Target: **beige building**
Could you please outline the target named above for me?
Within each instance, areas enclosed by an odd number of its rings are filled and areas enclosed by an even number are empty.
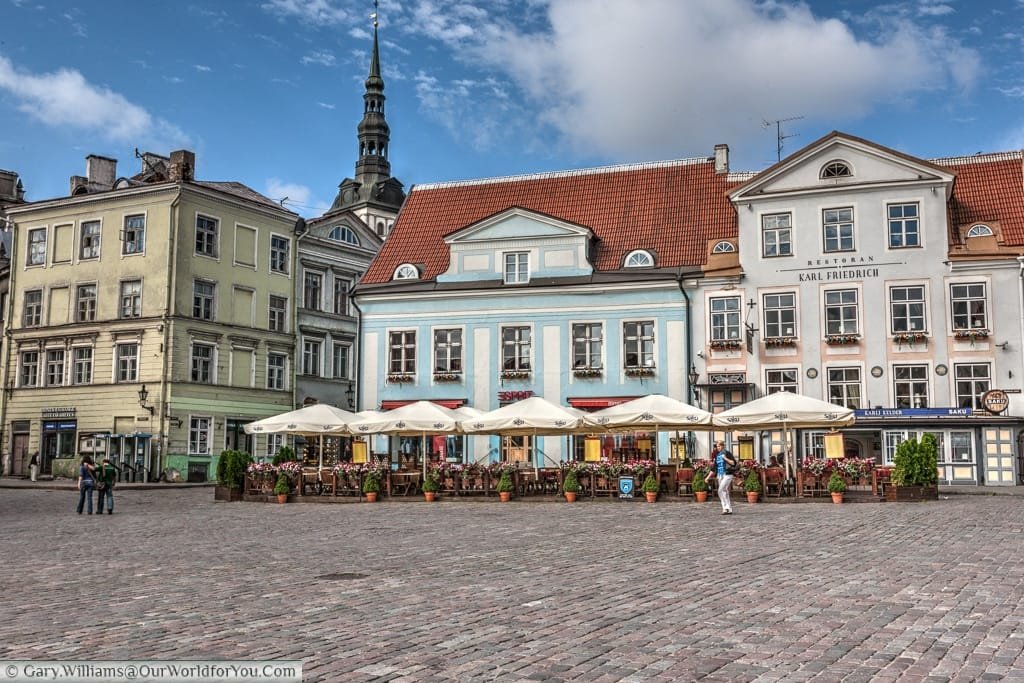
[[[3,443],[17,461],[38,449],[42,474],[72,474],[77,454],[109,455],[130,479],[155,479],[169,467],[194,480],[214,477],[217,456],[224,448],[258,449],[242,431],[242,424],[292,407],[294,239],[296,215],[240,183],[195,181],[193,153],[179,150],[168,157],[143,154],[143,172],[130,178],[117,178],[115,160],[94,156],[87,157],[87,176],[71,178],[70,196],[8,208],[13,226],[11,288],[6,314],[9,344],[4,348],[3,383],[6,394],[2,409]]]

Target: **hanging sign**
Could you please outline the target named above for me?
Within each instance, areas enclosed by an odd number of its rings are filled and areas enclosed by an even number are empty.
[[[1006,411],[1008,407],[1009,397],[1005,391],[998,389],[993,389],[984,393],[981,398],[983,407],[990,413],[995,414],[1000,414]]]
[[[845,457],[845,450],[843,436],[842,432],[829,432],[824,434],[824,442],[826,459],[836,459]]]

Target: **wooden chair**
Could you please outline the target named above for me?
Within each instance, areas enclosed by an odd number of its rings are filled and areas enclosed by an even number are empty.
[[[821,477],[809,473],[803,472],[800,477],[799,482],[800,486],[798,494],[802,497],[813,497],[821,495]]]
[[[333,496],[337,495],[337,478],[335,472],[331,469],[325,469],[320,469],[320,494]]]
[[[680,496],[693,496],[693,488],[692,488],[695,470],[691,468],[682,468],[677,471],[677,476],[676,480],[677,486],[677,494]]]
[[[785,473],[781,468],[769,467],[764,470],[764,491],[765,497],[782,497],[785,489]]]
[[[873,481],[873,494],[876,495],[884,496],[887,488],[891,487],[891,469],[887,468],[879,468],[872,471]]]

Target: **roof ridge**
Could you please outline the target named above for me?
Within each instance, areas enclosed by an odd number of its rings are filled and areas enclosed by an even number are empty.
[[[1024,159],[1024,151],[1019,150],[1007,152],[979,153],[974,155],[930,159],[929,162],[941,165],[953,165],[1002,161],[1019,160]]]
[[[694,157],[682,159],[602,166],[582,169],[543,172],[539,173],[499,176],[487,178],[419,184],[414,186],[411,191],[442,189],[509,182],[520,182],[524,181],[574,177],[607,173],[634,171],[692,165],[714,162],[714,157]]]

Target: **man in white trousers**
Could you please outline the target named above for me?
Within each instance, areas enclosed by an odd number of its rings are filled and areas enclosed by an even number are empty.
[[[717,493],[722,507],[722,515],[733,515],[730,492],[734,475],[738,467],[738,462],[733,454],[726,449],[724,441],[716,441],[712,455],[713,461],[713,467],[707,478],[717,477],[718,481]]]

